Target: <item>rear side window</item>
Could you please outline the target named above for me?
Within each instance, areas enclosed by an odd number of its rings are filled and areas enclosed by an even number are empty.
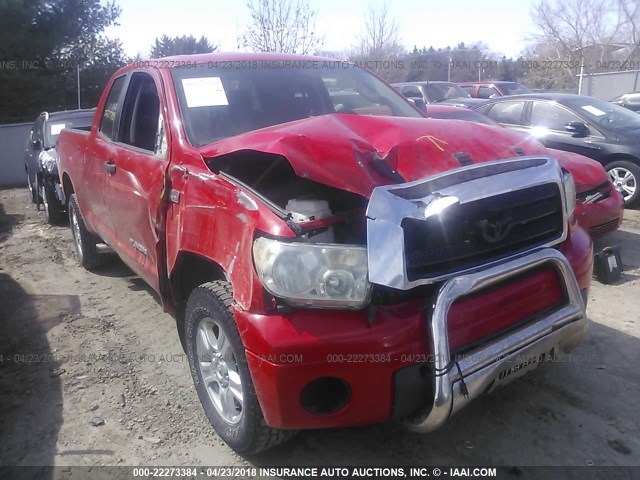
[[[121,76],[114,81],[108,96],[105,106],[100,126],[100,131],[109,138],[113,139],[115,131],[114,129],[116,113],[118,109],[118,104],[125,81],[125,76]]]
[[[524,102],[503,102],[494,104],[486,114],[492,119],[500,123],[507,124],[518,125],[522,125],[522,115],[524,107]]]
[[[118,141],[136,147],[152,152],[155,150],[156,136],[159,126],[160,104],[159,97],[155,83],[152,77],[145,73],[134,73],[129,84],[123,107],[120,121]]]

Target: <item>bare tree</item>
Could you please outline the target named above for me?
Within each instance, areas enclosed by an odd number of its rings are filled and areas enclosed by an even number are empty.
[[[357,47],[357,55],[363,58],[374,59],[387,59],[401,54],[403,50],[400,43],[396,20],[390,17],[386,1],[377,7],[370,5],[364,20],[364,30],[359,39],[359,43]]]
[[[315,27],[317,13],[306,0],[249,0],[247,6],[250,12],[251,22],[244,33],[239,39],[240,46],[257,52],[273,52],[306,54],[313,53],[323,44],[323,39],[316,34]]]
[[[532,65],[528,65],[528,78],[533,81],[533,87],[570,89],[576,86],[576,75],[583,64],[586,72],[598,70],[612,58],[612,53],[621,48],[619,43],[627,40],[625,33],[625,22],[633,28],[623,11],[623,5],[629,11],[629,18],[634,18],[632,4],[637,6],[639,0],[542,0],[532,8],[531,17],[538,30],[533,37],[534,43],[529,50]]]
[[[597,0],[542,0],[533,9],[532,15],[535,25],[540,29],[534,37],[538,43],[545,45],[547,52],[552,52],[559,59],[585,60],[590,63],[606,58],[614,44],[621,39],[622,18],[619,12],[619,3],[625,1]]]
[[[385,2],[376,6],[371,4],[364,18],[363,31],[358,39],[358,43],[350,55],[350,60],[363,64],[367,68],[388,81],[400,81],[404,75],[393,61],[399,59],[405,52],[401,44],[396,21],[390,16],[387,3]]]
[[[623,36],[635,45],[640,45],[640,0],[619,0],[617,1],[619,8],[622,25]]]

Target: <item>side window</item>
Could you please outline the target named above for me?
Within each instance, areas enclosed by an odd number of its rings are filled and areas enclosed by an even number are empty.
[[[555,104],[547,102],[534,102],[531,111],[531,125],[535,127],[542,127],[553,130],[564,131],[567,124],[573,121],[580,121],[580,118],[567,110]]]
[[[488,99],[492,97],[492,95],[499,96],[501,95],[499,93],[495,88],[491,87],[480,86],[478,92],[478,98],[481,98]]]
[[[461,85],[460,88],[464,91],[470,95],[472,94],[474,86],[472,85]]]
[[[108,95],[100,125],[100,131],[105,134],[108,138],[113,139],[114,137],[114,126],[116,114],[118,107],[118,103],[120,96],[126,77],[123,75],[115,80]]]
[[[501,102],[493,105],[486,114],[492,119],[500,123],[516,125],[522,125],[522,115],[524,107],[524,102]]]
[[[402,88],[402,93],[405,97],[410,98],[423,98],[422,92],[420,90],[417,86],[406,86]]]
[[[118,141],[133,146],[152,152],[155,151],[157,133],[159,128],[160,102],[156,86],[152,77],[145,73],[133,73],[124,101],[120,123]]]

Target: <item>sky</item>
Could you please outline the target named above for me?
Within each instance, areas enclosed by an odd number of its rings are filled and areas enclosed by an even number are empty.
[[[463,42],[467,45],[483,41],[492,52],[509,57],[514,57],[521,53],[528,43],[528,36],[534,29],[529,16],[534,0],[458,0],[454,2],[445,0],[388,0],[389,15],[397,22],[401,43],[410,51],[414,46],[439,48]],[[122,10],[119,26],[109,27],[106,32],[107,36],[120,39],[127,54],[133,57],[138,53],[147,58],[155,38],[165,34],[171,36],[192,34],[198,38],[203,35],[213,43],[219,45],[221,51],[239,51],[237,39],[250,19],[245,0],[116,0]],[[324,38],[323,51],[343,52],[354,46],[363,29],[364,15],[370,4],[376,5],[381,0],[309,0],[310,5],[318,11],[316,29]]]

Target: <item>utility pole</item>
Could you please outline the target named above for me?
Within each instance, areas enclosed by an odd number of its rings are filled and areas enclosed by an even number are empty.
[[[79,63],[77,66],[77,108],[81,110],[81,102],[80,83],[80,72]]]

